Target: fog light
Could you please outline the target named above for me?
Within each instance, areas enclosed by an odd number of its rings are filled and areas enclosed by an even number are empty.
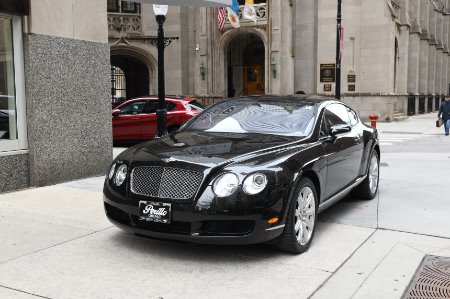
[[[269,225],[270,224],[273,224],[279,221],[279,218],[278,217],[274,217],[272,218],[267,221]]]

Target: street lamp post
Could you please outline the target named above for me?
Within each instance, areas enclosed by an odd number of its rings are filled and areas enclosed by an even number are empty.
[[[342,0],[338,0],[337,15],[337,22],[336,43],[336,74],[335,91],[335,95],[336,99],[340,100],[341,96],[341,36],[342,32],[341,29],[342,23],[341,6]]]
[[[158,25],[157,49],[158,55],[158,99],[157,120],[157,133],[156,138],[160,138],[167,134],[166,123],[166,118],[167,112],[165,102],[165,83],[164,60],[164,50],[165,46],[163,25],[165,21],[166,17],[165,16],[168,9],[168,5],[160,5],[154,4],[153,7],[154,11]]]
[[[167,13],[168,5],[173,5],[191,7],[199,7],[212,6],[210,7],[228,6],[232,6],[232,0],[134,0],[133,2],[153,4],[153,8],[158,26],[157,48],[158,54],[158,98],[157,121],[157,133],[156,138],[160,138],[167,134],[166,119],[167,112],[165,102],[165,89],[164,66],[164,51],[165,43],[163,25],[165,21],[165,16]],[[158,4],[153,3],[164,3],[164,5]]]

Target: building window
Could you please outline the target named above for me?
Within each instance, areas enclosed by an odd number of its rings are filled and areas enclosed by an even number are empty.
[[[119,12],[119,1],[117,0],[108,0],[107,5],[107,11],[110,12]]]
[[[126,1],[122,1],[121,6],[122,12],[125,13],[137,13],[139,12],[138,9],[139,4],[134,2]]]
[[[25,109],[24,74],[23,57],[23,47],[21,21],[20,17],[11,17],[0,14],[0,154],[9,151],[13,151],[26,149],[27,145],[26,136]]]
[[[108,0],[107,4],[107,8],[108,12],[123,13],[127,13],[136,14],[140,13],[140,4],[135,2],[128,1],[112,0]]]

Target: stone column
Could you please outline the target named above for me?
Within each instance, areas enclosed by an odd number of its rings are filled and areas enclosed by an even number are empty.
[[[449,85],[450,81],[450,16],[446,16],[445,18],[444,27],[444,36],[445,41],[444,48],[444,59],[443,63],[445,68],[445,72],[444,77],[445,81],[443,85],[443,92],[446,96],[450,94],[450,89]],[[450,0],[446,0],[447,8],[449,8],[450,6]]]
[[[435,94],[435,90],[436,86],[435,87],[436,71],[436,48],[437,44],[436,37],[436,13],[430,6],[429,12],[430,16],[429,21],[429,30],[430,38],[429,42],[428,65],[428,86],[427,90],[428,94]]]
[[[195,49],[193,68],[191,73],[187,75],[190,79],[195,81],[195,89],[194,94],[199,95],[207,95],[211,88],[212,84],[210,83],[214,73],[210,73],[211,69],[212,63],[207,54],[208,52],[212,52],[208,44],[208,38],[209,38],[207,29],[208,27],[208,21],[207,17],[208,13],[212,14],[214,17],[217,12],[213,12],[208,10],[208,8],[204,7],[196,10],[195,13],[196,30],[195,31],[195,45],[190,46]],[[200,66],[202,62],[206,69],[206,76],[205,80],[202,79],[200,73]],[[214,25],[213,29],[217,28]]]
[[[428,1],[420,1],[420,24],[421,28],[420,43],[419,68],[419,94],[425,95],[428,91],[428,61],[429,47],[428,43],[430,38],[429,37],[428,29],[429,27],[429,14],[428,10],[430,5]]]
[[[398,57],[397,83],[395,92],[399,95],[403,95],[407,94],[407,88],[409,56],[408,52],[410,47],[410,37],[409,30],[410,32],[409,15],[409,2],[402,0],[397,1],[401,7],[400,12],[400,23],[398,26],[399,30],[398,43]]]
[[[450,53],[448,53],[445,57],[447,65],[447,80],[445,85],[446,85],[445,93],[446,95],[450,95]]]
[[[293,82],[294,74],[294,44],[292,31],[293,29],[293,13],[295,8],[294,3],[296,1],[281,1],[280,3],[282,14],[280,25],[281,27],[281,36],[280,53],[279,70],[277,70],[277,77],[279,77],[280,83],[280,94],[290,94],[294,93],[294,80]]]
[[[419,22],[420,16],[420,0],[411,0],[409,8],[410,25],[409,36],[408,66],[407,93],[410,94],[418,94],[419,90],[419,67],[420,45],[420,38],[421,30]]]
[[[442,74],[443,66],[442,68],[443,50],[443,18],[442,14],[437,14],[436,17],[436,51],[437,49],[436,55],[436,59],[435,80],[435,93],[437,94],[441,94],[441,82]]]
[[[269,79],[270,84],[269,93],[276,94],[280,94],[281,89],[280,72],[280,62],[281,56],[280,52],[281,40],[281,29],[282,17],[281,4],[282,0],[273,0],[269,1],[270,5],[271,27],[271,38],[269,42],[271,43],[271,50],[269,58],[269,64],[276,63],[276,78],[273,78],[272,73],[272,66],[269,74],[270,81]]]
[[[317,17],[318,11],[317,9],[318,1],[296,1],[295,8],[295,34],[294,32],[295,42],[294,46],[295,52],[294,87],[295,91],[301,90],[307,93],[317,93]]]
[[[443,23],[443,40],[442,38],[443,44],[442,65],[441,89],[441,94],[447,94],[448,84],[447,86],[448,76],[448,57],[449,49],[448,45],[449,39],[449,31],[450,21],[449,16],[444,16]],[[447,4],[448,6],[448,2],[447,0]]]
[[[30,1],[32,6],[28,20],[28,32],[24,34],[25,79],[27,83],[25,87],[27,114],[30,181],[31,186],[41,186],[104,174],[112,161],[111,98],[110,48],[108,44],[106,1],[63,1],[50,2],[46,1]]]

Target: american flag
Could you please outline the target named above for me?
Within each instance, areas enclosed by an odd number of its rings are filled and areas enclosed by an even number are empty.
[[[218,10],[218,27],[221,31],[224,27],[224,26],[226,15],[226,7],[219,7]]]

